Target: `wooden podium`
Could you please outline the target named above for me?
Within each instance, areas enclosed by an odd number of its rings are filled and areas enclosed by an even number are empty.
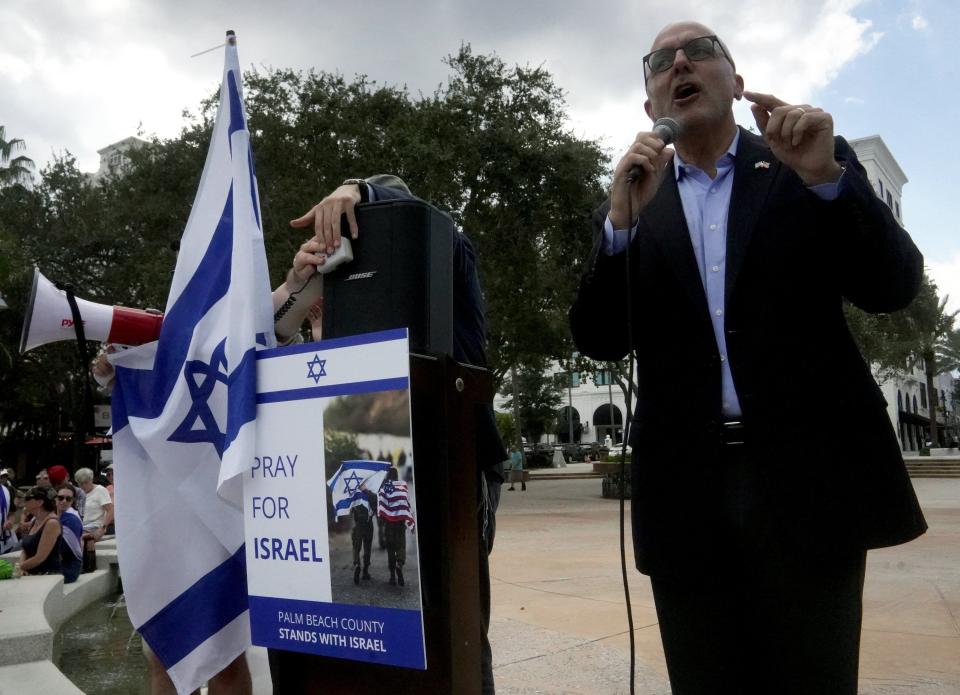
[[[270,650],[270,664],[275,694],[362,695],[372,694],[476,695],[480,694],[480,648],[481,626],[479,594],[479,476],[475,457],[477,412],[490,401],[492,388],[489,371],[454,362],[450,357],[435,357],[411,354],[410,381],[415,482],[417,488],[419,563],[427,669],[423,671],[319,656],[290,651]]]

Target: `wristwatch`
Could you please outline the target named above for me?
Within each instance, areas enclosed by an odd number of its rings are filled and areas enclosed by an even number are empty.
[[[369,202],[369,191],[368,184],[363,178],[348,178],[342,182],[342,185],[357,185],[361,198],[360,202],[365,203]]]

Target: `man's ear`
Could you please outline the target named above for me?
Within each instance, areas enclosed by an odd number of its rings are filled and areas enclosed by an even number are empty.
[[[744,87],[744,83],[743,78],[739,74],[735,74],[734,79],[735,86],[734,93],[735,98],[738,100],[742,99],[743,95]]]
[[[644,103],[644,109],[646,113],[651,120],[652,121],[656,120],[653,113],[651,104],[649,99],[646,99]]]

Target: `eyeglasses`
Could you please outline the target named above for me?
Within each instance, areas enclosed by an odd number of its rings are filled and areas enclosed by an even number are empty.
[[[56,499],[59,501],[71,501],[75,498],[72,496],[66,496],[58,495]]]
[[[35,479],[38,480],[45,479],[49,479],[49,476],[47,475],[37,475]]]
[[[678,48],[662,48],[654,51],[643,57],[643,64],[650,74],[657,74],[669,70],[674,64],[677,51],[682,49],[688,60],[697,62],[706,60],[718,56],[717,47],[719,47],[719,54],[726,58],[733,65],[732,61],[716,35],[695,38]]]

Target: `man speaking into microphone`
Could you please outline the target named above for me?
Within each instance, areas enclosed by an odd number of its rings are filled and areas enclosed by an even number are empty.
[[[817,107],[789,104],[773,96],[745,91],[728,46],[706,26],[684,21],[664,28],[643,60],[647,116],[677,123],[639,134],[615,168],[609,199],[594,214],[595,241],[569,320],[579,351],[598,360],[618,360],[635,353],[639,394],[632,420],[632,519],[637,569],[650,575],[671,684],[675,695],[760,694],[856,694],[866,550],[907,542],[927,529],[879,390],[848,332],[842,310],[844,298],[869,312],[891,312],[906,307],[920,288],[922,255],[875,193],[848,143],[834,134],[832,116]],[[749,99],[760,136],[736,126],[731,103]]]

